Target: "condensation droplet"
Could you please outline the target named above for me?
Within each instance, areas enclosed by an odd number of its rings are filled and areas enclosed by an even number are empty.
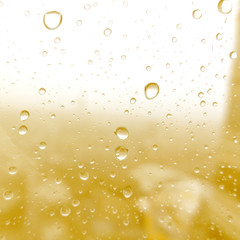
[[[123,194],[125,198],[130,198],[132,196],[133,192],[131,186],[128,186],[123,189]]]
[[[85,172],[81,172],[79,175],[80,179],[84,181],[88,180],[89,178],[89,174],[86,170]]]
[[[233,60],[237,59],[238,55],[237,57],[237,52],[233,51],[229,54],[229,57]]]
[[[56,11],[52,11],[45,13],[43,17],[43,22],[45,27],[50,30],[54,30],[56,29],[61,25],[62,21],[62,14]]]
[[[223,37],[221,33],[218,33],[216,36],[217,41],[218,40],[222,40]]]
[[[127,139],[129,134],[127,129],[123,127],[120,127],[116,129],[115,133],[118,138],[122,140],[123,140]]]
[[[201,66],[200,70],[202,71],[200,72],[205,72],[206,69],[205,66]]]
[[[135,98],[131,98],[130,101],[131,104],[135,104],[136,103],[136,99]]]
[[[217,107],[218,105],[218,103],[217,102],[213,102],[212,105],[213,107]]]
[[[158,147],[155,143],[153,146],[153,150],[156,151],[157,151]]]
[[[46,149],[47,145],[46,142],[40,142],[39,148],[42,150]]]
[[[43,88],[41,88],[40,87],[39,92],[40,95],[44,95],[46,92],[47,91]]]
[[[18,133],[21,135],[25,135],[27,133],[28,129],[25,125],[23,125],[19,127]]]
[[[106,28],[104,31],[104,35],[106,36],[110,36],[112,32],[113,31],[109,28]]]
[[[121,161],[127,158],[128,153],[128,149],[123,146],[120,146],[116,148],[115,151],[116,158]]]
[[[218,4],[218,9],[220,13],[225,14],[229,14],[232,10],[232,4],[230,0],[220,0]]]
[[[153,99],[158,95],[159,91],[159,87],[157,83],[150,83],[146,85],[144,91],[145,89],[145,96],[148,100],[152,100]]]
[[[58,37],[57,36],[54,40],[55,43],[60,43],[61,41],[62,40]]]
[[[77,26],[81,26],[82,24],[82,20],[77,20],[76,23]]]
[[[67,207],[61,207],[60,210],[60,214],[65,217],[69,216],[71,213],[71,209]]]
[[[207,106],[206,105],[206,102],[204,100],[200,102],[200,106],[203,107]]]
[[[147,66],[146,69],[147,71],[151,71],[152,67],[151,66]]]
[[[74,207],[78,207],[80,205],[80,201],[77,199],[73,199],[72,202],[72,206]]]
[[[200,174],[200,170],[197,166],[194,170],[194,173],[198,174],[199,172]]]
[[[23,121],[28,119],[30,115],[28,111],[27,110],[23,110],[20,114],[20,120]]]
[[[14,195],[12,191],[5,191],[3,194],[4,199],[7,200],[11,200],[12,199]]]
[[[205,95],[204,94],[203,92],[199,92],[198,95],[199,98],[201,98]]]
[[[199,9],[195,9],[197,10],[194,10],[192,14],[195,19],[200,19],[202,16],[202,14],[200,10]]]
[[[11,166],[10,168],[9,166],[9,171],[8,171],[10,175],[15,175],[17,172],[18,171],[16,167],[15,166]]]
[[[46,57],[48,55],[47,51],[43,51],[42,54],[43,57]]]

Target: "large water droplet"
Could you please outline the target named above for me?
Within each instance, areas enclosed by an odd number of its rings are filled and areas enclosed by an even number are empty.
[[[83,172],[79,174],[80,179],[84,181],[88,180],[89,176],[89,174],[86,170],[86,172]]]
[[[11,200],[12,199],[14,194],[13,193],[12,191],[5,191],[3,194],[4,199],[7,200]]]
[[[43,17],[43,22],[45,27],[50,30],[54,30],[56,29],[61,25],[62,21],[62,14],[56,11],[52,11],[45,13]]]
[[[146,85],[145,88],[145,97],[150,100],[155,98],[158,95],[159,91],[159,87],[157,83],[150,83]]]
[[[123,194],[125,198],[130,198],[132,196],[133,192],[131,186],[128,186],[123,189]]]
[[[233,60],[237,59],[238,55],[237,57],[237,52],[236,51],[232,51],[229,55],[229,57]]]
[[[225,14],[229,14],[232,10],[232,4],[230,0],[220,0],[218,4],[218,9],[220,13]]]
[[[65,217],[69,216],[71,213],[71,209],[67,207],[61,207],[60,212],[61,215]]]
[[[119,139],[123,140],[127,139],[129,134],[127,129],[123,127],[120,127],[116,129],[115,133]]]
[[[23,126],[20,126],[18,131],[20,135],[25,135],[26,134],[28,130],[26,126],[25,125],[21,125]]]
[[[115,151],[116,158],[121,161],[127,158],[128,153],[128,149],[123,146],[120,146],[116,148]]]
[[[46,142],[40,142],[39,148],[42,150],[46,149],[47,145]]]
[[[29,115],[30,115],[28,111],[24,110],[20,113],[20,120],[23,121],[28,119]]]
[[[10,168],[9,166],[9,171],[8,171],[10,175],[15,175],[17,172],[17,168],[15,166],[11,166]]]

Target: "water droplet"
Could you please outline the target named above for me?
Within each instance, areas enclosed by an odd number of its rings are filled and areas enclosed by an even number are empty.
[[[176,27],[179,31],[182,27],[182,25],[181,24],[177,24]]]
[[[77,26],[81,26],[82,24],[82,20],[77,20],[76,23]]]
[[[81,172],[79,175],[80,179],[84,181],[88,180],[89,178],[89,174],[86,170],[86,172]]]
[[[218,103],[217,102],[213,102],[212,105],[213,107],[217,107],[218,105]]]
[[[201,66],[200,70],[202,71],[200,72],[205,72],[206,69],[205,66]]]
[[[221,33],[218,33],[216,36],[217,41],[218,40],[222,40],[223,37]]]
[[[204,100],[200,102],[200,106],[203,107],[207,106],[206,105],[206,102]]]
[[[25,135],[27,133],[28,129],[25,125],[21,125],[23,126],[20,126],[18,131],[20,135]]]
[[[146,69],[147,71],[151,71],[152,67],[151,69],[151,66],[147,66]]]
[[[123,127],[120,127],[116,129],[115,133],[119,139],[123,140],[127,139],[129,134],[127,129]]]
[[[135,98],[131,98],[130,101],[131,104],[135,104],[136,103],[136,99]]]
[[[123,146],[120,146],[116,148],[115,151],[116,158],[121,161],[127,158],[128,153],[128,149]]]
[[[20,120],[22,121],[27,120],[30,114],[29,113],[27,110],[23,110],[20,114]]]
[[[90,10],[91,9],[91,5],[89,4],[85,4],[84,7],[85,10]]]
[[[77,199],[73,199],[72,202],[72,206],[74,207],[78,207],[80,205],[80,201]]]
[[[39,92],[40,95],[44,95],[46,92],[47,91],[43,88],[41,88],[40,87]]]
[[[56,11],[52,11],[45,13],[43,17],[43,22],[45,27],[50,30],[54,30],[56,29],[61,25],[62,21],[62,14]]]
[[[205,95],[204,94],[203,92],[199,92],[198,95],[199,98],[201,98]]]
[[[237,52],[233,51],[229,54],[229,57],[233,60],[237,59],[238,55],[237,57]]]
[[[18,171],[16,167],[15,166],[11,166],[10,168],[9,166],[9,171],[8,171],[10,175],[15,175],[17,172]]]
[[[61,207],[60,212],[61,215],[65,217],[69,216],[71,213],[71,209],[67,207]]]
[[[132,196],[133,192],[131,186],[128,186],[123,189],[123,194],[125,198],[130,198]]]
[[[4,199],[7,200],[11,200],[12,199],[14,195],[12,191],[5,191],[3,194]]]
[[[156,151],[157,151],[158,147],[155,143],[153,146],[153,150]]]
[[[167,120],[168,119],[172,118],[172,113],[171,115],[170,113],[166,115]]]
[[[57,36],[54,40],[55,43],[60,43],[61,41],[62,40],[58,37]]]
[[[176,43],[177,42],[177,38],[175,37],[173,37],[172,40],[173,43]]]
[[[220,0],[218,4],[218,9],[220,13],[225,14],[229,14],[232,10],[232,4],[230,0]]]
[[[153,99],[158,95],[159,91],[159,87],[157,83],[150,83],[146,85],[145,88],[145,96],[148,100],[152,100]]]
[[[109,28],[106,28],[104,31],[104,35],[106,36],[110,36],[112,32],[113,31]]]
[[[39,148],[42,150],[46,149],[47,145],[46,142],[40,142]]]
[[[42,54],[43,57],[46,57],[48,55],[47,51],[43,51]]]
[[[202,16],[202,14],[200,10],[199,9],[195,9],[197,10],[194,10],[192,14],[195,19],[200,19]]]
[[[197,166],[194,170],[194,173],[198,174],[199,172],[200,174],[200,170]]]

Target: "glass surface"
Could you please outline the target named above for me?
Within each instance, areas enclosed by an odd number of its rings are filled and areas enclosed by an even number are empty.
[[[238,0],[192,0],[128,0],[71,1],[43,0],[0,0],[0,144],[0,240],[91,240],[95,239],[154,240],[238,240],[240,235],[240,74],[240,31],[240,4]]]

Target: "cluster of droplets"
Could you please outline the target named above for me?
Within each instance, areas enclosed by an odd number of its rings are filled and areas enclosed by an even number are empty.
[[[27,110],[23,110],[22,112],[21,110],[20,117],[20,121],[26,121],[30,116],[29,112]],[[19,135],[25,135],[27,133],[28,129],[26,125],[21,125],[18,130]]]
[[[115,150],[115,155],[117,159],[121,161],[127,158],[128,153],[128,149],[126,147],[122,146],[118,146]],[[117,137],[121,140],[123,140],[127,139],[129,135],[128,130],[124,127],[120,127],[118,128],[117,128],[115,132],[114,132]]]

